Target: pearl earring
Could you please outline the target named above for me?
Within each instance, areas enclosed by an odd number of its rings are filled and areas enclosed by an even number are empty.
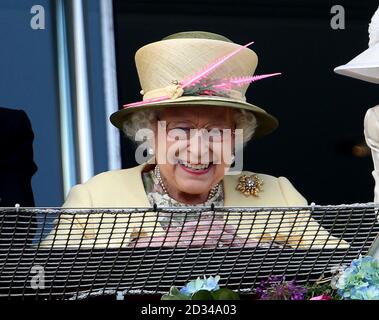
[[[149,155],[154,155],[154,151],[152,147],[149,147],[147,151]]]

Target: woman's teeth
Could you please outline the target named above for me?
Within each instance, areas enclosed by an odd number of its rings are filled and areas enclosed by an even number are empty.
[[[189,168],[193,170],[202,170],[207,169],[210,165],[210,163],[206,164],[194,164],[186,163],[182,161],[179,160],[179,164],[180,164],[186,167],[187,168]]]

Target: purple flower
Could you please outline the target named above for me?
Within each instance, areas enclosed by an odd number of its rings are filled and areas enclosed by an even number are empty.
[[[299,285],[294,281],[284,281],[284,277],[271,276],[265,281],[261,281],[258,287],[256,288],[255,292],[260,300],[303,300],[307,292],[307,289]]]

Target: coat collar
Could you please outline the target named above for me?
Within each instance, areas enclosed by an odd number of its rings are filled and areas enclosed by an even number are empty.
[[[260,205],[261,199],[257,198],[243,196],[240,192],[236,191],[235,188],[238,183],[239,175],[226,175],[223,180],[224,188],[224,205],[225,207],[229,206],[233,207],[244,206],[249,206]],[[131,178],[135,183],[133,189],[136,191],[134,195],[136,203],[140,203],[141,205],[146,207],[150,207],[150,203],[146,194],[143,183],[142,178],[142,172],[151,169],[152,164],[148,162],[140,165],[134,168],[129,174],[133,174]]]

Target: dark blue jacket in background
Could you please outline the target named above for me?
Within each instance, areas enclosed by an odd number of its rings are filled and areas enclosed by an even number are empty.
[[[29,118],[24,111],[4,108],[0,108],[0,207],[13,207],[17,203],[24,207],[34,207],[34,199],[31,184],[31,180],[37,169],[33,159],[33,142],[34,136]]]

